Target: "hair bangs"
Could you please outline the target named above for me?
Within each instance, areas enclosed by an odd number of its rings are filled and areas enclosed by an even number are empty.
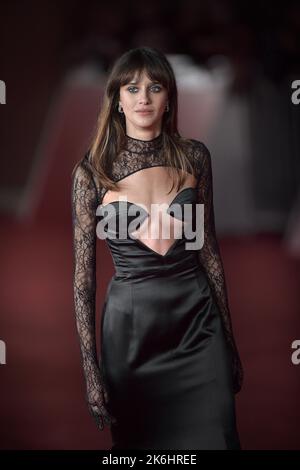
[[[125,63],[121,65],[121,68],[119,72],[119,87],[124,86],[135,79],[139,80],[142,73],[144,70],[150,80],[161,83],[165,87],[168,89],[170,88],[170,78],[166,72],[165,67],[162,66],[158,60],[153,61],[153,58],[144,54],[140,54],[138,55],[132,54]]]

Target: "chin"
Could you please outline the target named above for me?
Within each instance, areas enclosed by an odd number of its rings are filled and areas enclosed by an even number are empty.
[[[156,121],[147,119],[142,119],[137,122],[136,121],[136,125],[147,128],[150,127],[154,126],[156,123]]]

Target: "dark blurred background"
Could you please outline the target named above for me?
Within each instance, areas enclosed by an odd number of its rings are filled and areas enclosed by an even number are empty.
[[[300,79],[300,1],[239,2],[232,0],[192,0],[165,2],[115,1],[0,1],[0,78],[6,85],[6,104],[0,105],[1,197],[0,339],[6,344],[6,364],[0,364],[0,448],[5,449],[109,449],[111,444],[109,430],[98,431],[88,412],[84,399],[85,390],[75,327],[72,284],[71,170],[86,150],[100,109],[103,90],[109,66],[127,49],[139,46],[157,47],[167,55],[176,73],[179,96],[179,128],[182,135],[204,141],[212,154],[216,227],[223,257],[234,328],[245,370],[244,388],[236,397],[238,424],[243,449],[300,449],[299,422],[300,365],[292,363],[292,342],[300,338],[300,106],[292,102],[292,82]],[[106,286],[114,272],[111,257],[104,242],[98,239],[97,252],[97,331],[100,338],[100,319]]]

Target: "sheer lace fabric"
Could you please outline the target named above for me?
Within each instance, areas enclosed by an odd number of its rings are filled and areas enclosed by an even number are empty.
[[[202,160],[202,168],[198,179],[197,190],[197,199],[198,203],[204,203],[204,244],[201,250],[198,251],[199,260],[207,275],[208,281],[217,304],[221,315],[226,339],[230,347],[232,354],[232,360],[234,384],[234,389],[236,393],[241,389],[243,380],[243,370],[234,337],[228,300],[224,269],[216,234],[213,201],[213,185],[211,156],[209,151],[205,145],[201,144],[199,148],[200,155],[196,156]]]
[[[117,182],[138,171],[148,168],[164,165],[161,149],[162,149],[162,133],[157,137],[150,141],[143,141],[127,136],[126,142],[127,142],[126,148],[121,152],[112,164],[112,179]],[[105,188],[99,188],[100,200],[101,202],[106,192],[107,192]]]
[[[103,429],[103,424],[101,420],[101,414],[106,422],[110,421],[104,406],[104,397],[106,392],[100,366],[97,359],[95,328],[96,270],[96,219],[95,214],[98,203],[96,186],[84,162],[76,170],[72,183],[72,210],[73,232],[74,270],[73,282],[76,325],[79,337],[83,368],[86,382],[86,397],[90,412],[96,420],[98,425]]]
[[[106,190],[98,186],[87,164],[88,158],[88,153],[77,167],[72,180],[72,206],[74,262],[74,301],[76,322],[87,388],[87,398],[91,408],[96,402],[100,408],[104,405],[105,386],[101,372],[101,364],[97,360],[95,329],[96,264],[96,208],[103,200]],[[219,308],[223,323],[225,336],[232,352],[234,386],[235,392],[239,391],[242,385],[243,371],[234,339],[228,302],[223,266],[216,236],[213,205],[213,195],[211,161],[210,153],[204,144],[196,140],[191,140],[190,155],[196,170],[198,203],[204,203],[205,232],[204,245],[199,252],[199,260],[207,275],[208,281]],[[112,174],[114,181],[118,181],[142,169],[157,166],[165,166],[162,149],[162,134],[150,141],[143,141],[126,136],[127,146],[118,156],[113,163]]]

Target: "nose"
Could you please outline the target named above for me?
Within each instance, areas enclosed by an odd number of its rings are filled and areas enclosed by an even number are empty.
[[[149,98],[148,93],[146,89],[142,89],[139,97],[139,102],[140,104],[144,104],[149,102]]]

